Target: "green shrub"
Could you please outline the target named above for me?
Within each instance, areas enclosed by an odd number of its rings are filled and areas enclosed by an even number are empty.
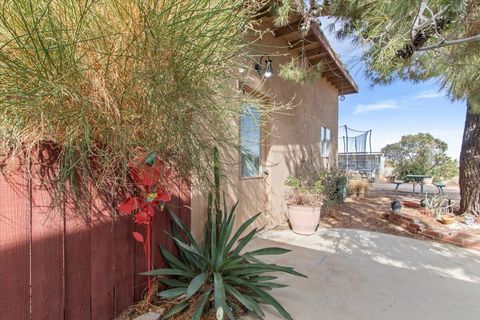
[[[307,163],[301,167],[297,175],[287,177],[284,184],[292,189],[288,192],[287,201],[291,204],[299,205],[316,206],[324,203],[329,204],[343,202],[345,190],[347,183],[347,177],[345,172],[337,167],[317,169]]]

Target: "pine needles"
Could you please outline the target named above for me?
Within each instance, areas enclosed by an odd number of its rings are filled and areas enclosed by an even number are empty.
[[[209,172],[204,163],[210,163],[210,147],[214,145],[227,145],[236,143],[228,121],[240,112],[244,96],[237,95],[229,86],[236,75],[236,62],[244,54],[247,44],[243,36],[252,14],[248,4],[239,0],[142,0],[14,0],[3,2],[0,14],[0,119],[3,139],[0,152],[13,159],[18,153],[27,154],[45,142],[59,146],[60,152],[59,158],[60,170],[56,179],[58,190],[66,190],[67,183],[73,188],[81,188],[78,181],[92,181],[100,191],[113,194],[118,187],[125,186],[126,168],[138,147],[159,154],[184,176],[194,173],[202,180],[203,172]]]

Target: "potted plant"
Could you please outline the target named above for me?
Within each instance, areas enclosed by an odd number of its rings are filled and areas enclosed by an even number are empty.
[[[307,180],[302,180],[298,177],[290,176],[285,180],[285,185],[289,187],[289,191],[287,195],[288,217],[292,229],[296,234],[307,235],[311,235],[315,232],[319,223],[321,210],[325,197],[324,193],[325,189],[322,180],[311,181]]]

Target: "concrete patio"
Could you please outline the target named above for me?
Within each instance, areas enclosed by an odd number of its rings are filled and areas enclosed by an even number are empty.
[[[281,274],[278,281],[290,287],[274,290],[273,294],[290,313],[295,320],[393,320],[398,319],[407,320],[467,320],[478,319],[480,312],[480,252],[473,251],[452,246],[371,232],[345,229],[318,230],[315,235],[308,237],[297,235],[288,230],[270,231],[264,233],[253,241],[252,247],[278,246],[294,250],[288,254],[263,258],[267,261],[292,266],[298,271],[308,275],[308,279]],[[282,319],[272,308],[266,306],[266,320]],[[255,319],[253,316],[244,319]]]

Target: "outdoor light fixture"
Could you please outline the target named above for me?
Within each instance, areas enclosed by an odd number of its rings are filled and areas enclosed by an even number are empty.
[[[260,59],[259,63],[255,63],[254,69],[258,72],[256,73],[261,76],[262,74],[267,78],[271,77],[273,75],[273,71],[272,60],[268,57],[266,58],[264,62],[265,64],[265,69],[263,69],[262,64],[262,62],[264,57],[263,55]]]

